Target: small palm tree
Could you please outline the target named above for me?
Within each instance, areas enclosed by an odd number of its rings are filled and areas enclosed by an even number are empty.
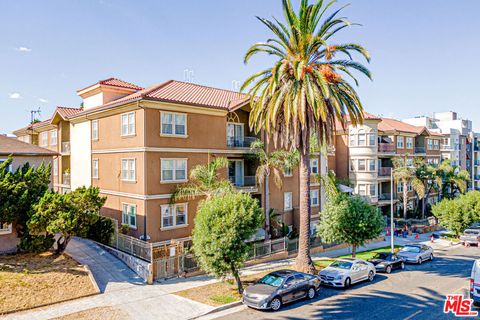
[[[454,198],[457,192],[465,193],[467,189],[467,182],[470,181],[470,175],[467,170],[461,170],[459,166],[451,164],[451,160],[447,159],[442,162],[439,167],[439,171],[442,178],[443,183],[442,190],[442,196],[450,199]]]
[[[265,240],[269,240],[270,236],[270,222],[269,191],[269,179],[272,175],[275,185],[281,190],[283,182],[282,179],[286,171],[292,171],[298,164],[298,152],[295,152],[283,150],[278,150],[268,153],[265,149],[264,143],[260,140],[255,140],[250,147],[256,156],[259,162],[256,172],[256,178],[259,184],[265,186],[265,202],[264,206],[265,220]]]
[[[422,200],[422,219],[425,218],[425,215],[427,200],[433,190],[440,191],[443,183],[439,168],[430,164],[429,164],[422,159],[418,159],[416,163],[416,170],[415,174],[418,179],[423,182],[425,192]]]
[[[394,181],[400,182],[403,187],[402,197],[403,203],[403,215],[404,219],[407,219],[408,188],[408,185],[411,184],[413,190],[417,193],[420,198],[424,198],[425,189],[423,184],[421,180],[417,178],[416,173],[416,168],[412,165],[408,166],[408,153],[403,157],[396,157],[392,159],[393,164],[394,168],[393,170]]]
[[[363,107],[355,90],[345,78],[349,78],[358,85],[358,81],[352,72],[357,72],[371,78],[369,70],[361,64],[353,60],[352,53],[358,54],[369,61],[369,53],[362,46],[352,43],[334,44],[333,38],[340,31],[352,25],[345,17],[336,17],[342,9],[337,10],[326,17],[326,12],[335,1],[324,4],[323,0],[309,6],[309,0],[302,0],[298,12],[293,9],[290,0],[282,0],[285,22],[258,18],[274,35],[266,41],[252,45],[245,55],[244,62],[248,63],[251,57],[257,54],[268,54],[275,58],[273,65],[248,77],[241,87],[242,92],[247,89],[251,97],[251,111],[249,119],[250,127],[256,131],[265,130],[268,135],[273,137],[275,144],[279,143],[285,148],[300,151],[300,167],[299,171],[300,185],[300,201],[299,246],[296,261],[296,268],[301,271],[311,272],[315,270],[310,254],[310,166],[309,161],[310,135],[315,130],[322,141],[330,142],[335,133],[336,120],[343,124],[347,114],[351,123],[355,125],[363,121]]]
[[[219,170],[228,167],[228,159],[221,157],[215,159],[207,165],[196,165],[190,172],[190,182],[186,184],[178,185],[172,195],[171,199],[172,203],[182,199],[192,199],[199,196],[203,196],[209,199],[214,196],[234,192],[234,187],[231,182],[220,177]]]

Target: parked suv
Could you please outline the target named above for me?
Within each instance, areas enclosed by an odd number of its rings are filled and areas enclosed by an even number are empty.
[[[470,228],[465,230],[463,235],[460,236],[460,240],[462,244],[468,245],[472,245],[473,244],[478,246],[478,245],[480,241],[480,228]]]

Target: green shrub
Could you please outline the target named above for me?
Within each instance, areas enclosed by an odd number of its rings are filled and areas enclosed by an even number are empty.
[[[20,243],[18,247],[20,251],[25,252],[41,253],[49,250],[52,246],[55,241],[53,235],[36,235],[24,234],[21,238]]]
[[[114,233],[114,223],[112,219],[105,217],[101,216],[98,220],[89,226],[86,237],[92,240],[105,244],[109,245]]]

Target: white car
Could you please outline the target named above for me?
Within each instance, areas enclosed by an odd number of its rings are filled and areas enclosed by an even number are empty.
[[[345,258],[336,260],[318,274],[322,284],[337,287],[347,288],[352,284],[366,280],[373,281],[376,274],[375,266],[371,263],[364,260],[352,258]]]
[[[474,302],[474,304],[478,306],[480,303],[480,259],[476,259],[478,260],[475,260],[472,268],[470,282],[470,297]]]

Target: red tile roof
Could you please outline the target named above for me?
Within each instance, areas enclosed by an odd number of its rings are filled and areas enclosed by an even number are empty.
[[[61,118],[67,119],[79,112],[83,111],[82,110],[81,108],[72,108],[57,106],[56,111],[57,112],[63,117]]]
[[[378,125],[378,130],[387,132],[390,131],[398,131],[417,134],[420,134],[426,130],[428,131],[426,127],[415,126],[395,119],[385,118],[381,117],[381,121]]]
[[[79,92],[96,85],[98,84],[100,85],[104,85],[123,88],[135,90],[141,90],[144,88],[128,82],[127,82],[117,78],[112,77],[107,79],[101,80],[94,84],[88,86],[78,90],[76,91]]]
[[[20,141],[18,139],[12,138],[6,136],[0,135],[0,155],[11,155],[9,154],[18,155],[33,155],[31,156],[39,155],[52,156],[57,155],[57,152],[47,149],[31,144]]]

